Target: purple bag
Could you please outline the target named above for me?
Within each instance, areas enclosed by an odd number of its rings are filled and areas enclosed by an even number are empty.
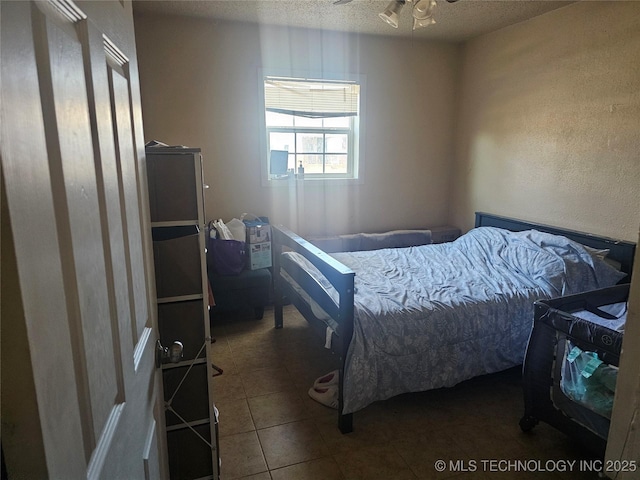
[[[234,240],[215,239],[209,238],[208,256],[210,256],[210,266],[217,275],[238,275],[245,269],[246,263],[246,251],[245,242]]]

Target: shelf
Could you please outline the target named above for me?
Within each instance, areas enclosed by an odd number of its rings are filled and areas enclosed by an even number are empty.
[[[165,221],[151,222],[151,227],[154,228],[183,227],[184,226],[199,226],[200,224],[199,219],[185,219],[187,220]]]
[[[147,164],[151,221],[156,222],[174,221],[184,219],[199,218],[198,194],[202,191],[202,184],[198,185],[196,174],[196,161],[197,155],[186,155],[178,151],[162,155],[155,155],[147,151]]]
[[[189,295],[180,295],[176,296],[168,297],[157,298],[157,303],[160,304],[189,301],[194,300],[198,300],[203,298],[203,294],[193,294]]]
[[[207,422],[192,427],[195,431],[188,427],[172,430],[167,429],[167,433],[169,465],[170,474],[171,478],[199,479],[217,474],[217,464],[214,472],[214,466],[217,462],[212,461],[212,450],[210,445],[212,438],[211,423]]]
[[[206,234],[202,161],[199,149],[150,147],[146,149],[151,230],[155,271],[158,332],[161,344],[168,347],[177,341],[183,344],[183,355],[179,363],[164,363],[161,368],[165,406],[165,422],[170,478],[198,479],[211,478],[219,480],[218,432],[217,417],[213,423],[211,419],[215,414],[211,381],[214,369],[211,357],[208,295],[209,291],[206,270]]]
[[[202,256],[205,252],[201,252],[199,234],[189,234],[187,235],[155,240],[164,236],[160,235],[155,236],[153,243],[157,296],[161,299],[199,294],[202,295],[203,291],[201,267]]]
[[[206,357],[199,357],[201,358],[187,360],[176,363],[167,363],[162,365],[162,370],[170,370],[175,368],[186,367],[188,368],[192,363],[195,365],[206,364],[207,362]]]
[[[177,431],[189,428],[190,427],[195,427],[204,425],[208,425],[210,422],[210,418],[200,420],[191,422],[189,422],[186,424],[183,423],[179,425],[167,426],[166,430],[169,432],[170,431]]]
[[[163,383],[165,399],[167,403],[166,420],[166,425],[170,426],[197,421],[204,418],[208,418],[210,414],[209,408],[208,389],[207,360],[201,361],[190,361],[170,369],[163,369]]]
[[[205,340],[206,335],[204,327],[205,318],[203,309],[202,298],[189,301],[158,303],[158,319],[160,338],[162,345],[170,345],[176,340],[181,342],[184,348],[183,353],[183,361],[194,359],[200,351]]]

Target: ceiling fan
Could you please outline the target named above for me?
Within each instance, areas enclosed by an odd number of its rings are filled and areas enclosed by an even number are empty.
[[[406,3],[413,3],[412,14],[414,20],[413,25],[413,30],[427,26],[436,23],[434,16],[434,12],[436,5],[436,0],[392,0],[389,4],[379,15],[379,17],[394,28],[398,28],[398,16]],[[337,0],[332,4],[341,5],[349,3],[353,0]],[[449,3],[453,3],[459,0],[445,0]]]

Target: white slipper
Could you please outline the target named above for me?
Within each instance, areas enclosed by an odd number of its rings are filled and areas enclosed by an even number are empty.
[[[316,401],[326,406],[334,409],[338,409],[338,387],[335,385],[331,385],[333,386],[319,388],[311,387],[308,392],[309,396]]]
[[[318,378],[314,382],[313,388],[321,388],[328,387],[333,385],[337,385],[339,380],[339,370],[335,370]]]

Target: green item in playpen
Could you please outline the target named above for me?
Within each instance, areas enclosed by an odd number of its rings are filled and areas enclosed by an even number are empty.
[[[574,345],[567,355],[563,364],[560,386],[564,394],[574,401],[605,417],[610,418],[613,405],[618,368],[604,363],[595,352],[585,351]]]

